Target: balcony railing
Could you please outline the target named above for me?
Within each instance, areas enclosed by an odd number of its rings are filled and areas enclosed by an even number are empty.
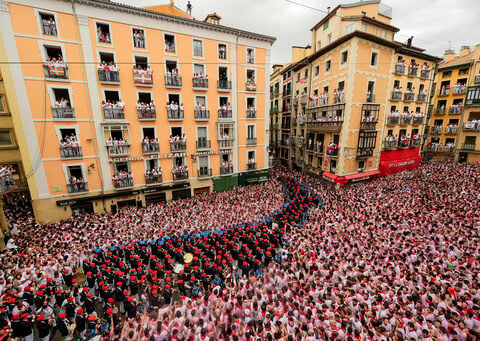
[[[128,143],[124,143],[126,144],[107,145],[107,148],[109,156],[116,157],[121,156],[125,156],[130,154],[130,144]]]
[[[457,85],[453,85],[452,88],[452,92],[454,95],[458,95],[466,93],[467,90],[466,85],[463,84],[458,86]]]
[[[410,116],[404,116],[402,117],[401,115],[400,120],[400,124],[403,125],[407,125],[411,124],[412,120],[412,116],[408,115]]]
[[[425,102],[427,97],[427,95],[425,94],[418,94],[417,101],[420,102]]]
[[[439,96],[446,96],[450,94],[450,88],[442,87],[439,93]]]
[[[221,119],[232,119],[232,110],[230,109],[218,109],[218,118]]]
[[[220,173],[221,175],[232,174],[233,172],[233,165],[229,165],[231,166],[221,166],[220,169]]]
[[[257,166],[256,162],[250,162],[248,163],[247,164],[247,170],[253,170],[257,169]]]
[[[155,154],[159,153],[159,143],[157,142],[152,142],[146,143],[142,142],[142,150],[143,154]]]
[[[375,147],[358,147],[356,157],[359,158],[368,157],[373,156],[374,148]]]
[[[57,27],[55,23],[56,22],[50,22],[49,19],[46,19],[42,18],[42,33],[46,35],[58,36],[57,35]]]
[[[475,144],[465,143],[462,145],[462,149],[465,150],[475,150]]]
[[[220,90],[226,90],[230,91],[232,88],[232,82],[228,80],[218,80],[217,83],[217,89]]]
[[[228,139],[230,140],[219,140],[219,148],[222,149],[231,149],[233,148],[234,140],[232,139]]]
[[[153,84],[153,77],[152,73],[144,72],[138,72],[137,70],[133,70],[133,74],[134,82],[135,85],[146,86],[152,86]]]
[[[125,117],[124,108],[108,108],[104,107],[103,110],[105,119],[125,119]]]
[[[456,135],[458,131],[458,127],[451,127],[447,126],[445,130],[445,134],[450,135]]]
[[[184,110],[178,109],[172,109],[168,108],[167,111],[168,120],[171,121],[176,121],[183,120],[184,118]]]
[[[182,77],[178,74],[174,74],[176,75],[166,76],[165,77],[165,87],[168,88],[181,88],[182,86]]]
[[[61,158],[78,158],[82,157],[82,150],[81,146],[75,147],[69,146],[65,146],[67,147],[60,146],[60,150]]]
[[[391,140],[386,140],[383,142],[384,148],[385,149],[396,149],[398,145],[398,139],[395,139]]]
[[[449,114],[461,114],[463,111],[463,106],[455,105],[451,105],[453,106],[450,106],[449,110]]]
[[[180,141],[176,142],[170,142],[171,152],[182,152],[186,151],[186,142]]]
[[[67,185],[68,193],[72,193],[87,192],[89,191],[87,182],[77,182],[73,183],[67,183]]]
[[[204,78],[193,78],[193,88],[198,89],[203,89],[201,90],[208,89],[208,78],[202,77]]]
[[[212,169],[207,167],[199,167],[198,170],[198,177],[208,177],[212,176]]]
[[[419,138],[415,139],[411,139],[410,144],[411,147],[416,147],[421,145],[422,140]]]
[[[408,76],[414,76],[416,77],[418,73],[418,68],[420,68],[416,65],[410,65],[409,68],[408,72]]]
[[[463,131],[471,131],[480,132],[480,123],[470,122],[468,121],[464,123]]]
[[[435,115],[445,115],[446,112],[445,107],[437,107],[435,111]]]
[[[137,110],[139,120],[155,120],[156,118],[156,111],[155,107],[151,107],[147,109],[144,108],[138,109]]]
[[[76,117],[75,114],[75,109],[73,108],[64,108],[52,107],[53,118],[58,119],[72,119]]]
[[[158,184],[163,182],[163,177],[161,174],[157,175],[147,175],[146,173],[145,178],[145,183],[148,185],[154,184]]]
[[[246,117],[249,119],[255,119],[256,117],[256,113],[258,112],[254,109],[248,109],[246,112]]]
[[[245,86],[246,91],[252,91],[252,92],[256,91],[256,83],[252,82],[247,82],[246,81]]]
[[[102,69],[98,69],[98,74],[99,80],[100,82],[113,83],[119,83],[120,81],[119,75],[119,71],[109,71]]]
[[[404,96],[404,101],[414,101],[415,99],[415,94],[413,93],[405,93]]]
[[[387,125],[395,125],[399,124],[400,120],[400,117],[396,116],[395,117],[391,116],[387,118]]]
[[[196,109],[195,111],[194,109],[194,116],[195,120],[200,121],[208,121],[210,118],[210,111],[208,110],[201,110]]]
[[[402,75],[405,74],[405,64],[397,64],[395,65],[395,69],[394,73]]]
[[[441,126],[435,126],[433,127],[432,128],[432,132],[430,133],[435,134],[442,134],[443,130],[443,127]]]
[[[69,79],[68,72],[68,68],[65,64],[65,66],[61,66],[52,64],[45,64],[44,67],[44,73],[46,78],[67,79]]]
[[[257,143],[257,138],[255,137],[249,138],[247,137],[246,141],[247,145],[256,145]]]
[[[210,149],[211,147],[211,141],[206,139],[207,138],[198,138],[196,142],[196,146],[197,150],[200,149]]]
[[[334,120],[324,120],[320,119],[314,120],[309,120],[308,122],[311,126],[311,128],[315,129],[319,129],[323,131],[330,132],[337,132],[341,131],[343,123],[343,119],[341,117],[340,119]]]
[[[188,171],[186,172],[173,172],[173,179],[174,181],[178,181],[187,180],[188,178]]]
[[[375,130],[376,128],[377,120],[374,121],[362,120],[360,124],[360,130]]]
[[[131,177],[126,177],[122,178],[118,178],[113,180],[114,187],[117,189],[127,188],[129,187],[133,187],[134,183],[133,182],[133,178]]]
[[[402,99],[402,92],[398,91],[394,91],[393,93],[392,91],[392,98],[390,99],[397,101],[401,101]]]
[[[429,79],[430,77],[430,70],[421,70],[421,75],[419,76],[423,79]]]
[[[416,125],[421,124],[423,124],[424,116],[414,116],[412,122],[412,123]]]

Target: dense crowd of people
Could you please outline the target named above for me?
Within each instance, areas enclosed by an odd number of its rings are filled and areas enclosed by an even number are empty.
[[[12,205],[6,212],[11,224],[13,238],[2,257],[0,282],[2,309],[0,320],[4,338],[37,336],[46,340],[55,331],[64,338],[81,337],[102,340],[313,340],[475,340],[480,337],[479,206],[480,165],[445,162],[429,162],[412,171],[343,189],[334,190],[317,177],[307,177],[295,172],[275,169],[267,183],[141,208],[127,208],[114,214],[77,216],[67,221],[38,226],[22,206]]]

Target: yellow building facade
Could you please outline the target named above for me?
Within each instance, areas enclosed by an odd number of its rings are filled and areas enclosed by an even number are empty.
[[[374,0],[337,6],[311,29],[313,53],[293,66],[293,101],[294,133],[292,137],[294,166],[298,168],[323,177],[327,182],[344,184],[369,179],[381,174],[386,176],[419,163],[427,106],[427,93],[432,85],[434,64],[440,59],[424,53],[422,49],[412,46],[411,41],[404,44],[393,40],[398,29],[390,25],[392,9]]]
[[[99,212],[110,211],[126,205],[140,206],[228,188],[238,184],[238,178],[262,181],[268,168],[269,84],[266,68],[270,59],[270,48],[275,38],[222,26],[218,14],[210,15],[203,21],[196,20],[174,8],[167,7],[144,9],[111,3],[81,0],[69,2],[50,0],[33,5],[29,0],[1,2],[2,50],[9,64],[2,65],[6,89],[18,104],[18,115],[14,120],[20,149],[25,167],[34,170],[28,181],[36,218],[39,222],[54,221],[67,218],[76,210]]]

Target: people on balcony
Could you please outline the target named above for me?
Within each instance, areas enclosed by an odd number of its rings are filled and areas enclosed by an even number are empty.
[[[424,117],[425,117],[424,113],[420,112],[414,112],[412,111],[413,122],[415,123],[419,123],[423,122]]]
[[[250,118],[251,118],[255,117],[256,113],[256,111],[255,106],[251,105],[250,104],[247,108],[247,117]]]
[[[146,180],[147,183],[152,182],[159,182],[161,178],[162,174],[162,170],[161,167],[155,168],[155,167],[151,169],[147,169],[145,172],[145,176]]]
[[[311,99],[310,97],[310,107],[317,107],[318,105],[318,97],[315,93],[314,95]]]
[[[223,45],[223,44],[219,46],[219,51],[218,49],[219,55],[219,59],[226,59],[226,45]]]
[[[461,94],[465,92],[466,92],[466,84],[458,82],[452,86],[453,90],[453,94]]]
[[[400,86],[396,86],[395,88],[394,86],[393,93],[393,99],[400,99],[401,101],[402,91],[402,87]]]
[[[410,136],[408,135],[401,135],[400,138],[400,145],[403,147],[408,147],[410,143]]]
[[[451,123],[447,125],[445,133],[448,134],[456,134],[458,130],[458,124]]]
[[[396,61],[396,72],[399,73],[403,73],[405,69],[405,66],[406,64],[404,59],[403,59]]]
[[[332,116],[331,112],[329,115],[325,116],[320,116],[316,118],[314,118],[309,122],[318,123],[336,123],[343,122],[342,117],[343,116],[337,116],[337,114],[333,114]]]
[[[395,133],[395,135],[387,135],[385,138],[385,144],[388,148],[389,147],[396,145],[398,141],[398,137]]]
[[[435,142],[429,141],[429,143],[427,145],[427,149],[431,151],[443,151],[443,144],[439,143],[440,142]]]
[[[123,138],[118,140],[114,137],[113,139],[111,138],[108,139],[106,144],[109,152],[109,154],[116,155],[121,155],[127,153],[129,144],[128,141],[124,140]]]
[[[204,103],[199,103],[198,101],[195,106],[195,111],[197,119],[198,118],[208,118],[208,112],[207,108]]]
[[[172,173],[178,177],[184,177],[188,176],[188,167],[185,165],[177,165],[172,169]]]
[[[334,103],[343,103],[344,101],[344,90],[342,89],[335,89],[334,92]]]
[[[411,87],[413,88],[407,88],[405,92],[405,99],[408,100],[414,100],[415,94],[415,87]]]
[[[105,118],[108,119],[123,119],[124,117],[124,111],[125,103],[120,99],[117,101],[113,101],[113,102],[109,100],[105,101],[102,101],[102,105],[104,112]]]
[[[230,102],[226,103],[228,104],[224,104],[220,106],[220,115],[224,117],[231,117],[232,115],[232,108],[230,104]]]
[[[416,64],[418,63],[412,61],[409,67],[409,74],[412,74],[410,75],[416,74],[419,66],[419,64]]]
[[[71,188],[71,192],[77,192],[86,191],[86,183],[85,179],[82,178],[84,177],[79,177],[71,176],[69,179],[69,183]]]
[[[66,63],[65,63],[61,54],[60,54],[55,58],[56,57],[49,58],[51,57],[47,57],[45,62],[44,65],[48,71],[48,75],[49,77],[60,78],[65,78],[66,76]]]
[[[233,163],[234,162],[230,161],[223,160],[222,163],[223,172],[226,173],[232,173],[233,171]]]
[[[129,171],[119,171],[114,174],[113,180],[114,186],[115,187],[117,188],[133,186],[133,174]]]
[[[99,64],[98,69],[103,74],[104,80],[105,81],[119,81],[118,74],[119,69],[116,64],[112,61],[107,64],[104,60]]]
[[[464,125],[465,129],[476,130],[480,130],[480,119],[472,119],[474,120],[470,120],[466,121]]]
[[[319,153],[323,151],[322,150],[323,146],[322,141],[318,140],[316,142],[315,151]]]
[[[56,24],[52,16],[48,19],[46,18],[42,19],[43,34],[52,35],[56,36],[57,34]]]
[[[72,134],[67,136],[63,139],[60,141],[60,145],[62,157],[71,157],[80,156],[81,154],[80,149],[80,145],[76,136],[73,132]]]
[[[428,75],[428,73],[432,70],[432,66],[431,68],[425,61],[424,64],[422,66],[422,70],[421,70],[424,75]]]
[[[306,92],[302,92],[301,97],[301,99],[302,103],[306,103],[308,98],[308,96]]]
[[[176,86],[182,85],[181,84],[180,80],[181,78],[178,69],[174,68],[172,69],[167,69],[166,75],[166,79],[167,85]]]
[[[450,113],[455,114],[460,114],[462,112],[463,108],[463,103],[461,102],[457,103],[455,103],[451,105],[450,109]]]
[[[220,134],[219,137],[220,140],[229,140],[231,139],[230,135],[226,132],[224,132]]]
[[[109,33],[104,33],[101,28],[102,27],[97,27],[97,38],[98,42],[107,43],[111,43],[111,41]]]
[[[156,110],[155,105],[153,100],[150,101],[150,103],[141,102],[139,99],[136,104],[138,114],[140,118],[147,118],[145,119],[151,118],[155,118],[156,116]]]
[[[327,91],[324,91],[320,96],[320,105],[328,105],[328,99],[329,95]]]
[[[412,144],[419,144],[415,141],[420,141],[421,137],[421,136],[417,134],[413,134],[411,138]]]
[[[408,123],[410,122],[412,118],[412,114],[407,111],[405,111],[400,114],[400,119],[402,123]]]
[[[201,71],[200,73],[195,73],[193,79],[194,77],[194,86],[197,87],[208,87],[208,75],[204,75]]]
[[[146,66],[148,67],[143,67],[140,65],[134,65],[133,68],[134,75],[139,77],[135,77],[135,82],[146,83],[151,83],[152,81],[152,75],[153,71],[149,65]]]
[[[445,152],[453,152],[453,151],[455,147],[455,146],[454,142],[449,142],[445,144]]]
[[[184,132],[182,135],[183,136],[176,135],[174,136],[170,135],[170,142],[172,146],[172,149],[177,150],[181,150],[185,149],[186,143],[186,136]]]
[[[338,153],[338,145],[333,142],[332,142],[327,146],[326,153],[328,155],[337,155]]]
[[[177,119],[182,118],[182,115],[184,111],[183,103],[179,106],[177,102],[173,101],[172,101],[169,103],[168,101],[166,105],[169,119],[170,118]]]
[[[247,165],[254,165],[256,162],[257,161],[253,158],[247,160]]]
[[[388,118],[388,121],[391,123],[398,123],[401,115],[399,111],[397,110],[391,112]]]
[[[143,31],[141,31],[135,30],[133,36],[134,42],[134,46],[138,48],[145,48],[145,37]]]
[[[303,112],[299,112],[297,115],[298,122],[301,124],[303,124],[305,121],[305,114]]]
[[[159,148],[159,145],[158,138],[151,138],[151,139],[147,136],[146,135],[142,141],[142,148],[145,153],[154,152],[158,152]]]
[[[246,83],[246,90],[255,90],[256,88],[255,77],[252,76],[252,77],[247,78]]]
[[[449,84],[441,86],[440,95],[448,95],[450,92],[450,85]]]
[[[0,165],[0,193],[3,193],[12,189],[15,188],[15,183],[13,177],[13,175],[15,171],[12,165]]]

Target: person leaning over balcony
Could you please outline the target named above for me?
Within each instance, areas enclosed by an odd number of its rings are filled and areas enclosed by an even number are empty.
[[[173,84],[172,79],[172,71],[171,71],[168,69],[167,68],[166,75],[166,81],[167,85],[171,85]]]

